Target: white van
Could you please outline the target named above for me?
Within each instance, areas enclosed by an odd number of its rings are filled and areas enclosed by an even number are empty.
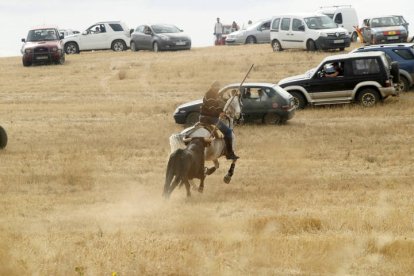
[[[336,49],[343,51],[345,48],[350,46],[350,38],[346,29],[337,26],[330,17],[319,13],[310,13],[308,14],[295,14],[276,16],[272,19],[270,32],[271,44],[273,51],[280,51],[287,48],[294,48],[305,49],[309,51]]]
[[[350,5],[342,5],[338,6],[325,6],[320,8],[318,12],[326,15],[330,17],[338,26],[346,29],[351,38],[351,42],[356,42],[358,37],[357,33],[354,26],[358,26],[358,17],[355,9]]]

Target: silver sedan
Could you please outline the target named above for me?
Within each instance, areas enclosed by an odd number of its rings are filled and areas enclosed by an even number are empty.
[[[271,19],[267,19],[265,20],[261,20],[252,24],[241,30],[234,32],[230,33],[226,38],[226,45],[246,44],[265,43],[270,43],[270,25]]]

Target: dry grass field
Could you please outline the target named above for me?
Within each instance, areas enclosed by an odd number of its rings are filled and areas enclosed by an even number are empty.
[[[231,163],[222,159],[220,170],[207,178],[204,194],[194,192],[190,199],[185,198],[185,188],[175,190],[168,202],[161,197],[169,148],[168,137],[183,128],[173,122],[172,114],[178,104],[201,97],[214,79],[224,84],[240,81],[251,64],[256,64],[247,81],[274,82],[316,66],[327,53],[309,53],[302,51],[272,52],[268,44],[251,46],[200,48],[182,52],[88,52],[66,57],[66,65],[22,67],[20,57],[0,58],[0,124],[7,130],[9,141],[7,148],[0,153],[0,275],[152,275],[414,275],[414,188],[414,93],[410,92],[367,110],[355,105],[312,108],[297,112],[295,117],[284,126],[245,125],[236,127],[238,161],[232,181],[228,186],[221,181]]]

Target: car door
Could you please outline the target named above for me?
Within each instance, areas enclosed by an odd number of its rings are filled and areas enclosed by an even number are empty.
[[[290,41],[291,31],[290,33],[291,18],[289,17],[283,17],[281,20],[281,22],[279,32],[280,41],[282,48],[292,48],[290,47],[292,46]]]
[[[329,61],[321,65],[316,71],[313,77],[303,84],[303,86],[307,91],[313,102],[337,101],[349,99],[352,94],[353,86],[352,88],[353,82],[349,83],[350,78],[349,78],[347,65],[344,61],[338,60],[332,60],[334,61]],[[341,68],[344,70],[338,76],[334,77],[328,77],[323,73],[328,67],[335,63],[339,63]]]
[[[108,41],[109,39],[107,29],[105,25],[106,24],[97,24],[88,28],[80,37],[80,46],[82,50],[104,49],[108,49]]]
[[[136,49],[139,50],[137,49],[143,50],[141,49],[146,49],[144,46],[145,37],[144,32],[145,26],[144,25],[138,26],[132,35],[132,41],[134,41]]]
[[[269,43],[270,41],[270,20],[263,22],[258,28],[257,32],[258,32],[256,37],[258,43]]]
[[[259,86],[249,86],[243,88],[241,95],[242,107],[242,111],[244,116],[246,120],[253,120],[262,119],[264,114],[265,114],[269,108],[265,105],[269,103],[266,100],[265,89]]]
[[[292,18],[291,30],[290,41],[291,48],[303,48],[303,45],[305,45],[305,26],[303,20],[299,18]]]

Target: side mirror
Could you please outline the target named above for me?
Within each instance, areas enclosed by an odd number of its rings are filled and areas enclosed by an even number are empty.
[[[64,34],[63,34],[59,36],[60,40],[63,40],[64,38]]]
[[[184,32],[184,30],[182,29],[180,29],[180,32]]]
[[[90,32],[89,31],[86,31],[82,32],[82,35],[86,35]]]
[[[300,25],[298,28],[299,31],[305,31],[305,26],[304,25]]]
[[[22,38],[21,41],[25,43],[26,42],[25,38]]]
[[[319,78],[323,78],[325,75],[324,71],[322,70],[317,72],[317,77]]]

